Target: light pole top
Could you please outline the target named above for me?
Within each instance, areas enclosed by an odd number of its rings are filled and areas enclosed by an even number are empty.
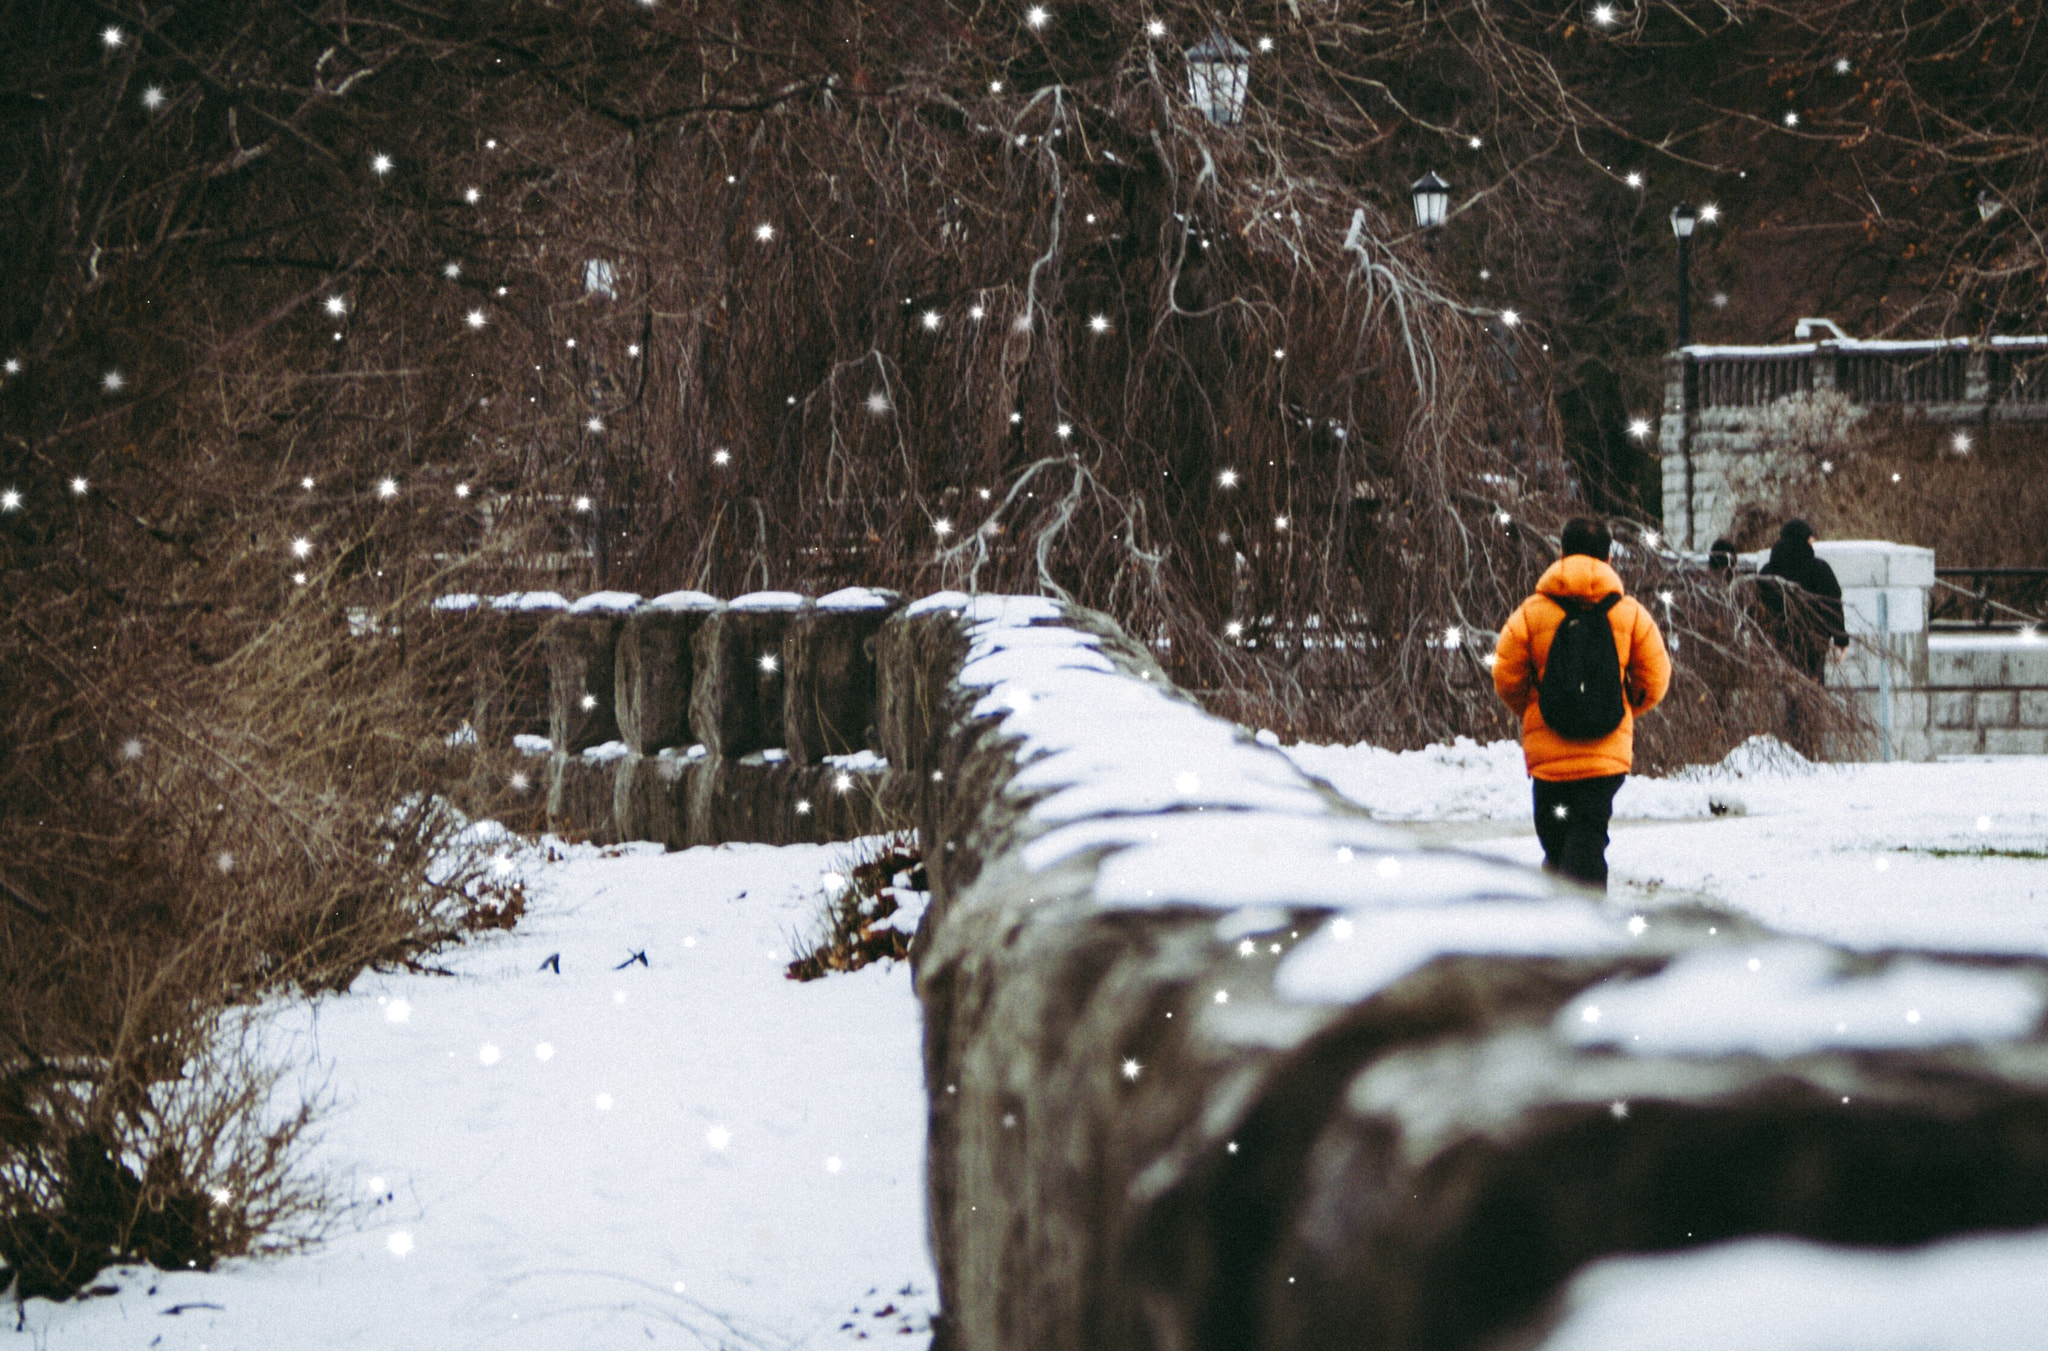
[[[1441,225],[1447,213],[1451,185],[1432,170],[1410,186],[1418,226],[1427,231]]]
[[[1693,234],[1695,225],[1698,219],[1698,213],[1687,203],[1681,202],[1672,209],[1670,219],[1674,235],[1682,240],[1688,238]]]

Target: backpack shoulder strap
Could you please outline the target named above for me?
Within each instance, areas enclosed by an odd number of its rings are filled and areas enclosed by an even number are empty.
[[[1593,607],[1603,616],[1608,615],[1612,610],[1623,598],[1622,593],[1616,592],[1606,596]]]

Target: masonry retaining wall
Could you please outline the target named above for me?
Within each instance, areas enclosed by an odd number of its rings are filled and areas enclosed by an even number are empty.
[[[1684,1251],[1752,1234],[1895,1248],[1977,1230],[2048,1226],[2048,963],[2016,956],[1846,952],[1698,908],[1638,918],[1527,869],[1416,845],[1173,691],[1148,654],[1105,617],[1037,598],[935,597],[910,605],[878,634],[878,733],[895,772],[891,794],[921,829],[934,895],[911,952],[925,1016],[930,1224],[943,1304],[937,1351],[1099,1348],[1434,1351],[1541,1345],[1572,1273],[1611,1254]]]

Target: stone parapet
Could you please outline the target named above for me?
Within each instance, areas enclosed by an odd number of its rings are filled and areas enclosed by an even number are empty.
[[[1684,1250],[1762,1234],[1826,1244],[1909,1245],[1984,1229],[2048,1226],[2047,963],[2027,958],[1837,950],[1705,910],[1665,911],[1644,925],[1534,871],[1432,848],[1359,812],[1240,731],[1205,716],[1105,617],[1037,598],[980,598],[908,610],[881,633],[884,745],[892,760],[921,769],[920,822],[934,895],[911,952],[926,1023],[928,1205],[942,1303],[934,1351],[1128,1347],[1475,1351],[1537,1345],[1572,1274],[1613,1254]]]

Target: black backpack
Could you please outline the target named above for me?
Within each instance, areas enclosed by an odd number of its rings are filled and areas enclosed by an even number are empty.
[[[1622,597],[1615,592],[1597,603],[1547,596],[1566,612],[1550,645],[1545,669],[1539,674],[1538,699],[1543,722],[1567,741],[1589,741],[1603,738],[1620,726],[1625,710],[1620,661],[1608,614]]]

